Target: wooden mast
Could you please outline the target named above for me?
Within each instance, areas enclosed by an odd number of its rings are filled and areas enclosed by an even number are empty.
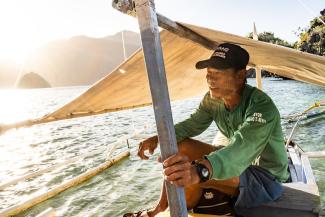
[[[129,9],[129,11],[136,11],[136,15],[138,19],[145,62],[148,76],[156,122],[157,130],[160,144],[161,154],[163,160],[172,155],[177,153],[178,151],[171,109],[164,64],[157,17],[153,0],[137,0],[133,1],[117,0],[112,2],[120,9],[124,7]],[[171,184],[166,181],[167,195],[170,212],[170,217],[187,217],[187,210],[184,189]]]
[[[256,84],[258,89],[262,90],[262,83],[261,68],[257,66],[255,68],[256,80]],[[259,41],[258,40],[258,36],[255,23],[254,21],[253,26],[253,40]]]

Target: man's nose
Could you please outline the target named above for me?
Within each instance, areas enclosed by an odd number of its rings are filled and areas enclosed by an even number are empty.
[[[217,78],[212,76],[208,74],[206,76],[207,81],[214,82],[218,79]]]

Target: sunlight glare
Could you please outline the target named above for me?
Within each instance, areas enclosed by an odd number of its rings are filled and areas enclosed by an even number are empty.
[[[1,90],[0,93],[0,99],[1,103],[0,112],[0,124],[3,123],[12,123],[20,121],[25,120],[28,118],[28,113],[26,108],[28,105],[28,98],[25,97],[23,93],[24,90]]]

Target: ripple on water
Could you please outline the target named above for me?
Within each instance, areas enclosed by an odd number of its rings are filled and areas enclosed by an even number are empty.
[[[97,150],[105,150],[107,146],[123,136],[133,132],[134,128],[139,129],[148,125],[144,135],[149,136],[156,133],[153,111],[149,106],[129,111],[124,111],[47,124],[10,131],[0,137],[0,181],[6,180],[10,177],[15,177],[31,171],[46,167],[78,155]],[[18,216],[34,216],[51,206],[56,209],[58,216],[120,216],[126,212],[151,207],[159,197],[162,182],[161,165],[156,162],[157,152],[149,161],[141,161],[136,155],[137,145],[142,138],[129,139],[131,146],[131,157],[121,162],[81,185],[68,190]],[[76,163],[24,182],[0,192],[0,209],[16,204],[28,198],[31,193],[40,193],[84,172],[98,165],[104,161],[104,154],[95,154]],[[289,81],[275,81],[267,78],[263,84],[263,89],[272,97],[282,116],[300,112],[315,102],[325,98],[325,89],[299,82]],[[307,151],[325,150],[325,123],[324,118],[318,118],[313,120],[302,122],[297,129],[293,139]],[[49,111],[58,105],[52,102],[67,102],[71,95],[86,90],[79,87],[61,90],[49,89],[44,96],[45,101],[53,96],[49,103],[43,103],[44,106],[52,105],[48,108],[41,108],[39,103],[33,106],[34,111],[47,109]],[[174,122],[184,120],[195,110],[202,97],[197,97],[190,100],[172,102],[172,106]],[[325,202],[325,160],[312,160],[311,162],[321,194],[321,199]],[[212,124],[209,129],[197,138],[205,142],[211,142],[217,130]],[[284,123],[283,130],[288,135],[293,125]],[[126,143],[116,150],[120,152],[126,149]],[[254,80],[249,79],[249,83],[255,83]],[[41,97],[37,94],[38,102]],[[30,102],[35,103],[31,98]]]

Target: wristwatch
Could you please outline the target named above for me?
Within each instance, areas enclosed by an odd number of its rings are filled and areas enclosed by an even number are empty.
[[[198,174],[200,178],[200,183],[208,181],[210,178],[210,173],[208,169],[205,165],[200,163],[196,161],[195,161],[193,162],[192,162],[195,166]]]

